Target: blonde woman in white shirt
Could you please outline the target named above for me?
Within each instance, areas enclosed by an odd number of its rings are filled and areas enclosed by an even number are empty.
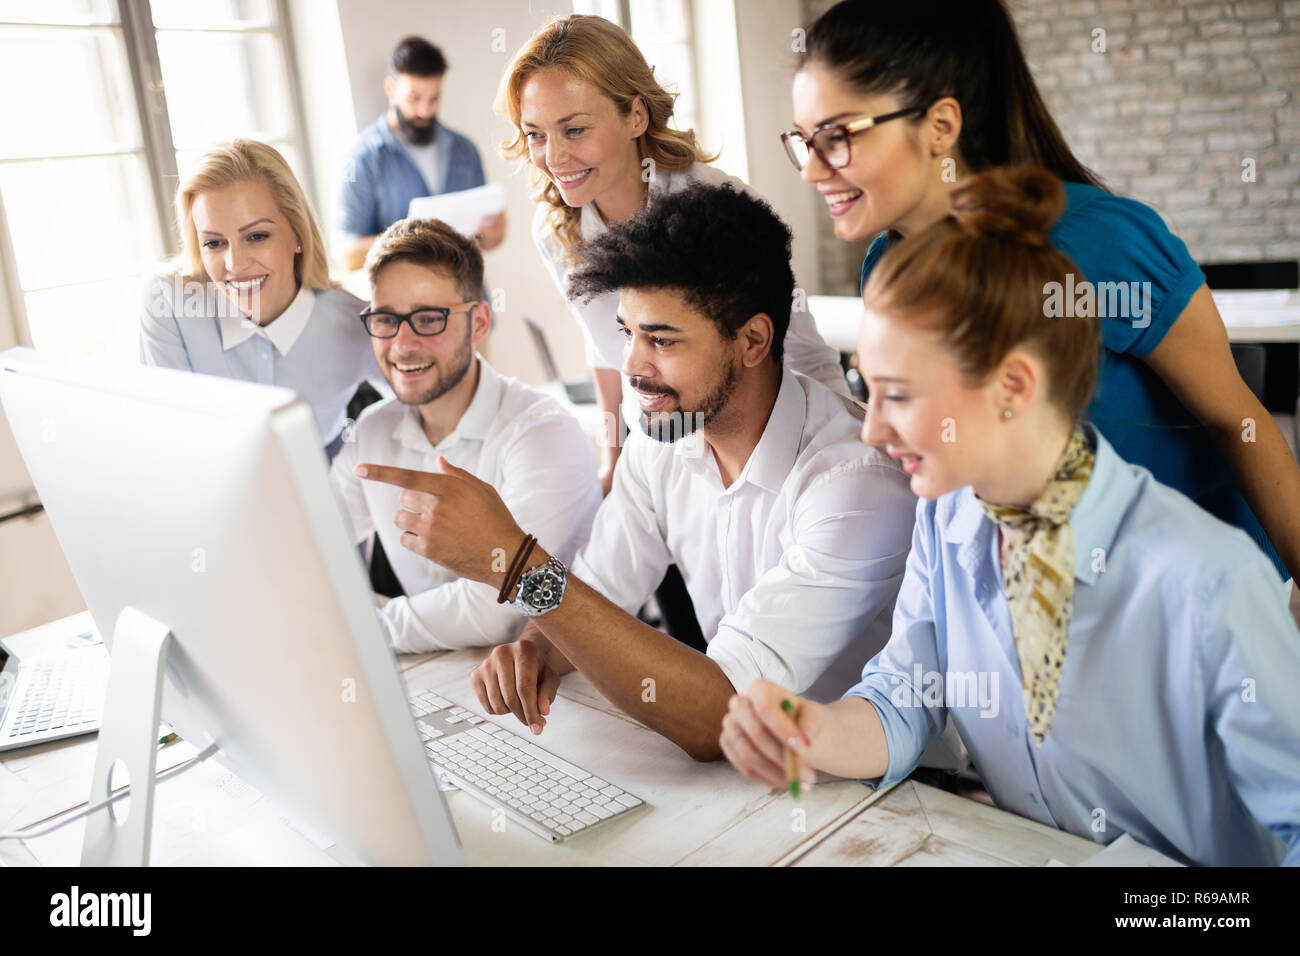
[[[402,653],[499,644],[516,636],[523,621],[511,607],[497,602],[494,588],[458,575],[409,549],[413,539],[395,521],[406,506],[395,486],[361,481],[353,472],[359,462],[372,462],[420,471],[433,471],[440,456],[490,484],[515,514],[526,520],[544,546],[568,560],[587,538],[601,496],[588,440],[576,420],[551,398],[496,371],[474,351],[490,329],[490,307],[480,299],[484,260],[474,242],[438,220],[402,220],[389,227],[371,246],[366,262],[373,297],[362,316],[376,362],[397,398],[366,408],[332,466],[331,478],[350,515],[357,543],[367,542],[375,532],[404,594],[384,604],[379,613],[393,648]]]
[[[579,243],[602,234],[609,225],[627,220],[665,193],[675,193],[697,181],[714,186],[727,181],[746,191],[750,187],[707,164],[716,158],[705,153],[692,130],[669,129],[674,97],[659,84],[645,58],[625,30],[597,16],[573,15],[556,19],[536,33],[517,53],[503,79],[496,108],[514,124],[515,136],[503,144],[503,155],[527,165],[538,207],[533,226],[534,241],[546,267],[563,294],[569,274],[579,265],[574,254]],[[617,322],[617,295],[611,294],[570,305],[583,331],[601,409],[612,426],[622,401],[629,426],[635,427],[636,403],[620,373],[624,341]],[[785,345],[786,364],[844,395],[849,394],[836,352],[824,343],[805,308],[792,309]],[[621,447],[619,427],[609,427],[600,468],[603,490],[608,493]]]

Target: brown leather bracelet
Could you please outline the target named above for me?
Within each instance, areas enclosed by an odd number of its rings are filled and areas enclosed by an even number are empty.
[[[524,538],[512,557],[504,575],[497,599],[498,604],[505,603],[509,585],[515,571],[524,551],[527,547],[529,537],[526,533]]]
[[[529,560],[534,549],[538,542],[536,537],[529,536],[526,546],[522,549],[517,563],[510,573],[508,581],[503,591],[507,602],[511,600],[529,564]]]
[[[498,595],[497,602],[502,604],[510,600],[510,595],[517,585],[537,540],[533,535],[526,535],[510,564]]]

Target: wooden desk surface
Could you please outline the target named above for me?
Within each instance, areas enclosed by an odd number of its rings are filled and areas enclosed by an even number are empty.
[[[1101,852],[1105,846],[970,799],[911,780],[904,780],[873,804],[807,846],[778,861],[782,865],[809,866],[1042,866],[1051,858],[1073,866]]]
[[[617,822],[555,846],[506,821],[504,830],[494,830],[490,808],[462,792],[445,793],[470,865],[637,865],[1008,864],[1041,865],[1051,856],[1073,864],[1101,847],[973,801],[907,781],[883,795],[850,780],[823,780],[798,802],[739,776],[724,760],[701,765],[663,738],[616,710],[578,673],[565,677],[548,725],[537,744],[639,795],[648,805]],[[347,856],[337,847],[325,848],[285,822],[269,801],[232,803],[230,787],[214,788],[214,780],[231,775],[204,766],[157,787],[153,857],[158,863],[276,864],[336,865]],[[0,830],[15,830],[84,804],[93,765],[96,737],[87,736],[0,754]],[[398,658],[410,692],[432,689],[475,711],[480,709],[469,685],[469,674],[487,652],[483,649]],[[25,843],[0,842],[0,861],[17,866],[39,863]],[[160,753],[160,770],[193,753],[188,744],[173,744]],[[75,864],[79,840],[72,832],[64,834],[56,859]],[[489,718],[513,731],[519,728],[513,716]],[[199,826],[181,836],[187,821],[197,818]]]

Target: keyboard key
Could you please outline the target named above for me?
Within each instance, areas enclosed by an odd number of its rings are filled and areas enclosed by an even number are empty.
[[[527,756],[532,757],[561,771],[566,775],[578,780],[586,778],[590,775],[580,768],[532,744],[524,744],[521,748],[521,752]]]
[[[613,816],[614,812],[599,805],[593,804],[585,808],[584,812],[589,811],[595,816],[600,819],[607,819]]]
[[[567,836],[572,834],[572,831],[564,826],[553,826],[554,831],[562,836]]]
[[[617,802],[628,808],[633,808],[641,805],[643,801],[632,795],[624,792],[620,794],[615,798]]]

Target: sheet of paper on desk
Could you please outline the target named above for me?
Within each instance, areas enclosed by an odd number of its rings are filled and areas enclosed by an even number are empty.
[[[231,825],[261,798],[261,794],[224,767],[210,759],[176,777],[157,784],[151,854],[151,865],[170,865],[191,851],[194,841]],[[48,835],[25,841],[28,848],[43,866],[75,866],[79,864],[86,821],[79,820]],[[158,755],[160,765],[166,753],[170,764],[175,756],[167,751],[194,750],[189,744],[172,744]]]
[[[1099,853],[1078,864],[1079,867],[1181,867],[1185,865],[1142,844],[1126,833],[1122,835]],[[1064,863],[1054,858],[1047,862],[1046,866],[1068,866]]]
[[[440,219],[461,233],[471,236],[475,233],[482,218],[504,212],[506,200],[505,188],[500,184],[488,184],[484,186],[433,196],[415,198],[411,201],[408,211],[408,218],[429,218]]]

